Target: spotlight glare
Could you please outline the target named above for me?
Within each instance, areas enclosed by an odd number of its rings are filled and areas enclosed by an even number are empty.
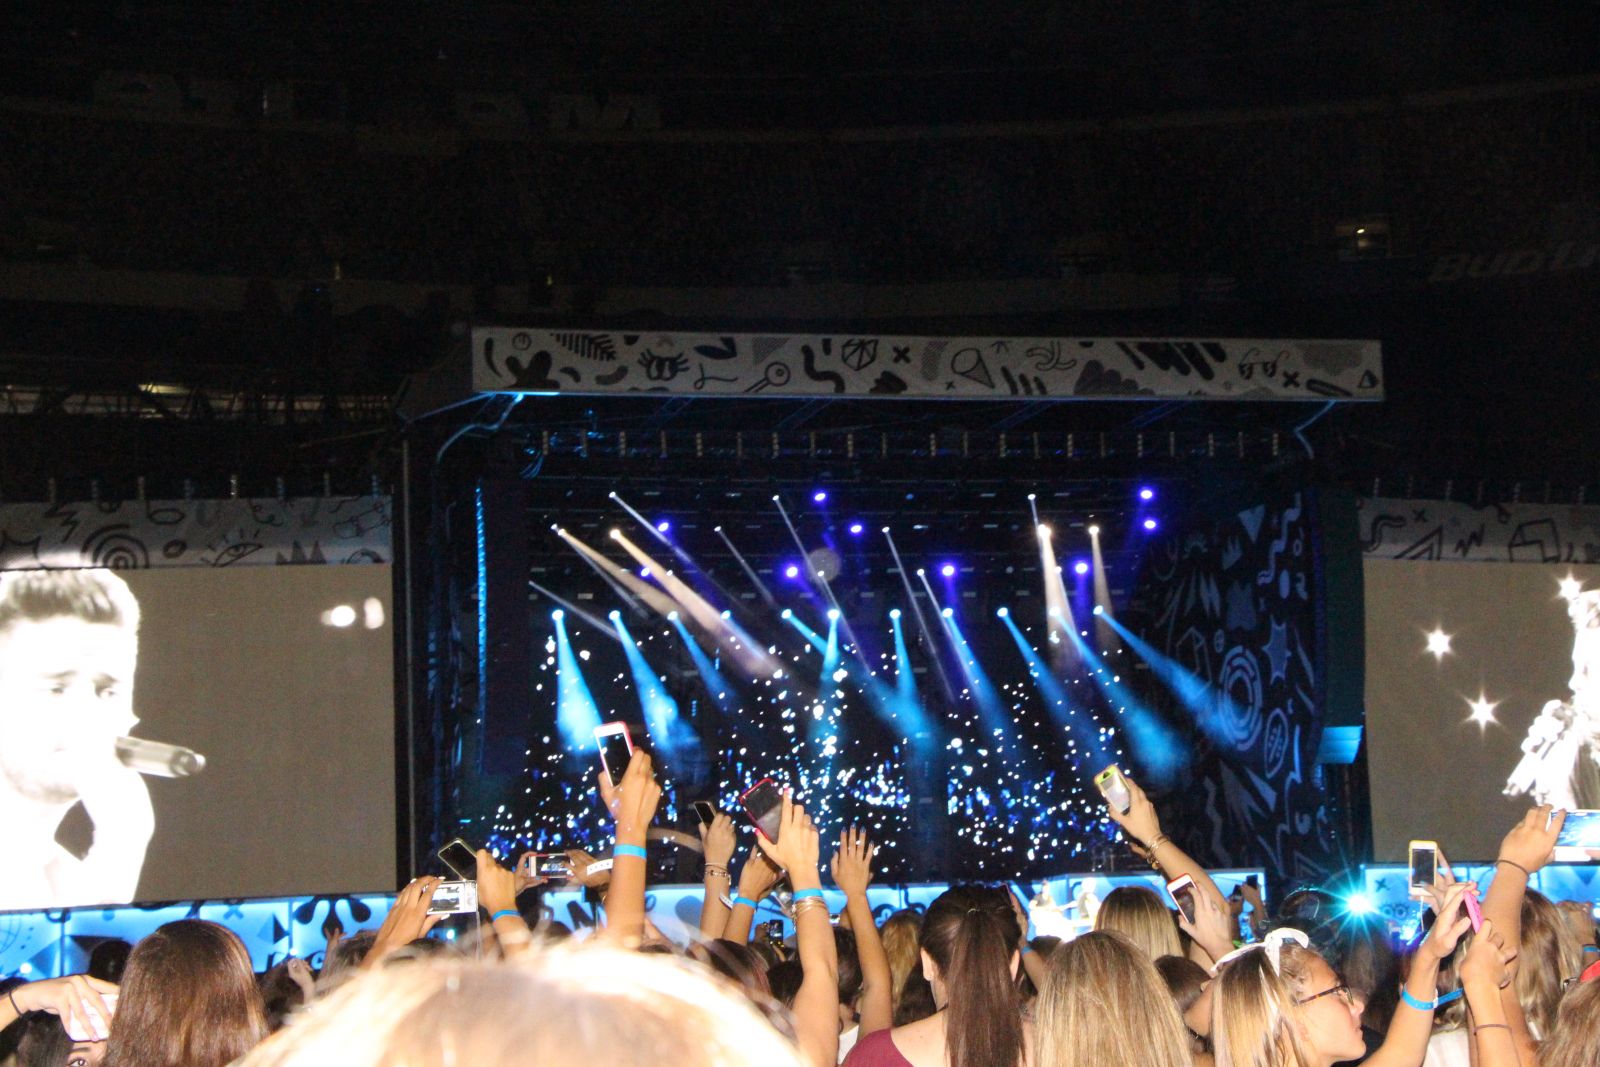
[[[793,613],[791,609],[785,609],[780,613],[780,618],[787,621],[793,617]]]
[[[815,503],[824,503],[827,498],[827,492],[819,490],[814,493],[812,498]]]
[[[785,577],[792,579],[797,578],[799,574],[799,568],[795,565],[789,565],[785,570]]]
[[[1098,524],[1092,524],[1087,527],[1088,534],[1092,537],[1098,536],[1100,532],[1100,528]]]
[[[925,575],[925,569],[921,568],[917,568],[916,574],[920,577]]]
[[[714,527],[714,532],[718,532],[718,533],[722,532],[722,527],[719,525]]]
[[[667,616],[668,620],[674,622],[679,620],[679,613],[676,611],[670,611]]]
[[[1047,524],[1041,523],[1035,528],[1040,538],[1048,538],[1052,536],[1053,532],[1051,527]]]
[[[616,540],[621,540],[622,535],[619,529],[614,528],[609,531],[609,538]]]
[[[998,608],[996,613],[999,618],[1007,618],[1009,615],[1009,611],[1007,607],[1001,606],[1003,607]]]
[[[1028,501],[1036,501],[1036,493],[1029,493],[1027,497]]]
[[[946,578],[953,577],[957,571],[953,564],[946,564],[941,567],[941,575]]]
[[[1145,518],[1142,523],[1143,527],[1146,531],[1153,531],[1157,529],[1158,523],[1155,518]]]
[[[890,609],[889,616],[890,620],[897,620],[901,618],[901,612],[899,608]]]
[[[564,619],[564,611],[561,609],[557,609],[551,612],[551,617],[553,621],[559,622]]]
[[[837,609],[828,609],[827,616],[830,622],[837,621],[840,617],[840,611]]]
[[[1075,563],[1073,567],[1074,572],[1079,575],[1087,575],[1090,569],[1090,565],[1085,561],[1080,560]]]
[[[946,607],[941,610],[941,614],[943,618],[948,619],[953,618],[953,609],[949,607]]]
[[[1153,500],[1155,493],[1154,489],[1149,487],[1140,488],[1138,495],[1140,500],[1147,502]]]
[[[1364,892],[1357,892],[1349,895],[1345,901],[1347,911],[1353,915],[1367,915],[1377,912],[1377,906],[1369,895]]]
[[[651,575],[651,571],[649,567],[642,567],[640,570],[640,578],[649,578]]]
[[[1092,614],[1096,616],[1100,616],[1104,615],[1104,609],[1103,605],[1096,604],[1093,609]]]
[[[608,614],[608,618],[614,621],[620,621],[621,617],[620,611],[613,609]]]
[[[731,619],[732,615],[731,610],[724,610],[721,614],[721,616],[724,620]]]
[[[849,532],[854,535],[859,535],[863,532],[864,526],[860,523],[853,523],[849,528]]]
[[[890,529],[887,525],[881,528],[881,532],[885,534],[890,533]]]
[[[666,520],[661,520],[656,526],[657,532],[665,533],[670,530],[670,522]]]

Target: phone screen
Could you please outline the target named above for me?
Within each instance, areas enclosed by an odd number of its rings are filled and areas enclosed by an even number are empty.
[[[1556,841],[1556,847],[1591,849],[1600,849],[1600,810],[1579,810],[1568,811]]]
[[[765,935],[768,940],[776,942],[781,942],[784,938],[784,925],[782,920],[773,920],[765,923]]]
[[[534,873],[541,877],[553,879],[570,879],[573,873],[569,858],[563,853],[536,854],[533,861]]]
[[[713,822],[715,815],[715,810],[712,804],[706,801],[693,801],[691,807],[695,818],[701,825],[709,827]]]
[[[476,877],[477,861],[475,851],[466,843],[459,838],[450,842],[438,851],[437,855],[447,868],[460,879],[473,881]]]
[[[1437,863],[1437,853],[1435,849],[1413,847],[1410,854],[1411,862],[1410,884],[1415,887],[1431,886],[1435,883]]]
[[[781,817],[782,795],[777,786],[769,779],[765,779],[754,786],[741,797],[741,802],[750,820],[769,841],[777,842]]]
[[[595,730],[595,735],[603,768],[607,773],[613,786],[619,785],[631,758],[633,747],[626,727],[623,723],[605,724]]]
[[[1192,924],[1196,921],[1196,909],[1194,895],[1194,889],[1192,885],[1186,885],[1175,888],[1172,893],[1173,899],[1188,922]]]
[[[1131,809],[1131,796],[1117,766],[1113,764],[1096,776],[1095,783],[1106,800],[1120,812],[1125,813]]]

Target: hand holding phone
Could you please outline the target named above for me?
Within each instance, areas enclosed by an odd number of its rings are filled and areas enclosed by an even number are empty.
[[[525,871],[529,876],[547,880],[570,880],[573,876],[573,869],[570,859],[565,852],[537,853],[529,853],[525,856]]]
[[[630,732],[625,722],[615,721],[596,727],[593,732],[603,769],[614,788],[620,785],[634,750]]]
[[[1433,888],[1438,878],[1438,865],[1439,849],[1436,842],[1429,840],[1412,840],[1409,844],[1409,884],[1413,898],[1424,895],[1424,891]]]
[[[436,854],[446,868],[454,874],[457,879],[471,881],[477,878],[477,857],[476,850],[462,838],[457,837],[438,850]]]
[[[716,808],[708,801],[698,800],[691,803],[691,811],[698,826],[704,828],[709,828],[712,824],[716,814]]]
[[[615,818],[617,843],[641,847],[645,846],[648,829],[655,816],[661,794],[661,787],[654,779],[653,764],[650,754],[642,749],[636,749],[630,758],[620,783],[613,785],[605,774],[600,775],[599,786],[603,801]]]
[[[434,889],[427,910],[427,915],[446,915],[475,913],[478,909],[477,883],[473,881],[440,882]]]
[[[1188,923],[1192,925],[1196,922],[1195,883],[1191,875],[1183,875],[1166,883],[1166,890]]]
[[[1132,798],[1120,769],[1116,764],[1112,764],[1095,776],[1095,784],[1110,807],[1121,814],[1127,814],[1131,808]]]

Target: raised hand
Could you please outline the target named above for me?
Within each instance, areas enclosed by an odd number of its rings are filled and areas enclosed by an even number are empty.
[[[782,876],[783,871],[758,849],[752,849],[740,873],[738,888],[738,895],[758,902],[763,899]]]
[[[1471,883],[1453,883],[1445,889],[1442,902],[1436,913],[1436,919],[1427,938],[1418,953],[1426,953],[1441,961],[1451,955],[1462,937],[1471,927],[1471,918],[1465,913],[1464,900],[1467,892],[1475,892],[1475,885]]]
[[[648,828],[655,816],[662,790],[653,777],[653,765],[649,753],[642,749],[635,749],[620,784],[613,788],[607,772],[601,771],[598,778],[601,796],[616,820],[616,838],[618,843],[641,846],[645,845]]]
[[[527,889],[543,885],[550,880],[535,873],[533,865],[538,852],[528,851],[520,855],[514,868],[514,873],[516,881],[515,891],[517,896]]]
[[[1191,888],[1191,898],[1194,902],[1195,918],[1191,924],[1180,907],[1177,912],[1177,923],[1215,962],[1231,951],[1238,928],[1236,915],[1231,909],[1228,901],[1212,888],[1196,883]]]
[[[477,849],[476,854],[476,875],[479,905],[491,915],[503,910],[516,911],[515,901],[518,889],[516,875],[502,867],[487,849]]]
[[[1124,772],[1123,777],[1131,799],[1130,807],[1127,813],[1120,812],[1112,805],[1107,805],[1108,814],[1132,838],[1147,849],[1161,835],[1160,822],[1154,806],[1140,787]]]
[[[285,970],[288,977],[297,985],[308,1000],[314,995],[314,978],[309,964],[306,960],[299,958],[290,958],[285,963]]]
[[[701,824],[698,828],[703,848],[704,862],[709,865],[726,867],[730,861],[736,848],[736,838],[733,820],[726,814],[718,811],[709,826]]]
[[[838,847],[833,854],[830,865],[833,881],[848,897],[864,895],[873,878],[871,863],[876,851],[875,847],[868,839],[865,831],[857,828],[850,828],[842,834]]]
[[[758,836],[758,845],[771,861],[789,873],[794,889],[805,888],[795,880],[808,872],[819,883],[818,866],[820,850],[819,833],[802,806],[786,795],[783,800],[777,842],[768,840],[765,836]]]
[[[442,880],[434,876],[423,876],[412,881],[397,895],[395,903],[379,930],[373,945],[360,965],[368,969],[396,949],[426,935],[442,916],[427,913],[434,891]]]
[[[1564,810],[1554,811],[1548,804],[1530,809],[1519,823],[1513,827],[1503,840],[1497,858],[1519,867],[1531,875],[1553,860],[1555,843],[1567,814]]]
[[[1486,991],[1491,995],[1509,985],[1513,977],[1510,967],[1517,954],[1505,948],[1503,936],[1494,930],[1492,921],[1485,921],[1475,937],[1459,970],[1461,983],[1464,989]]]
[[[85,975],[72,975],[66,977],[30,982],[14,988],[9,999],[21,1013],[43,1011],[58,1016],[68,1033],[88,1035],[93,1040],[107,1040],[114,1010],[104,997],[119,993],[115,984]]]
[[[568,849],[565,853],[572,868],[574,882],[586,888],[597,888],[608,884],[611,879],[610,869],[589,874],[589,869],[597,860],[592,854],[582,849]]]

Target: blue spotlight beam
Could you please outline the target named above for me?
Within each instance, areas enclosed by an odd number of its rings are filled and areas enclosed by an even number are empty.
[[[906,591],[909,604],[917,620],[919,630],[928,650],[930,663],[933,668],[948,702],[955,703],[955,691],[938,655],[938,648],[918,600],[916,591],[889,529],[885,527],[882,531]]]
[[[924,573],[920,578],[943,626],[985,728],[986,733],[1001,747],[1012,747],[1013,740],[1007,728],[1011,724],[997,690],[964,636],[952,610],[946,615],[947,608],[942,610]]]
[[[612,625],[621,639],[645,722],[656,747],[669,757],[675,756],[688,747],[697,745],[698,741],[689,725],[681,718],[677,703],[667,691],[637,645],[619,613],[613,612],[611,616]]]
[[[725,714],[733,708],[735,691],[717,667],[705,653],[677,614],[668,615],[668,620],[677,632],[692,658],[703,682],[716,707]]]
[[[843,622],[843,628],[849,646],[859,654],[860,645],[850,627],[826,577],[820,572],[812,572],[809,562],[810,556],[780,497],[775,494],[772,499],[801,557],[807,581],[820,591],[833,611],[838,612]],[[862,668],[869,669],[866,663],[862,660]]]
[[[1181,704],[1193,717],[1200,730],[1215,742],[1231,741],[1231,737],[1222,724],[1227,721],[1242,722],[1246,717],[1225,691],[1206,682],[1175,661],[1165,656],[1107,613],[1102,616],[1103,621],[1116,632],[1135,653],[1145,660],[1159,679],[1170,688]]]
[[[1117,676],[1094,649],[1075,631],[1067,631],[1083,659],[1088,675],[1110,700],[1134,748],[1134,755],[1159,785],[1170,785],[1187,757],[1186,747],[1176,733],[1161,720],[1158,715],[1146,707],[1121,683],[1116,680]]]
[[[556,715],[558,727],[568,747],[579,751],[593,746],[593,729],[602,723],[602,716],[582,673],[578,657],[573,653],[563,613],[554,613],[555,634],[557,650],[557,698]],[[602,628],[601,632],[609,632],[608,628]]]
[[[1065,686],[1007,613],[1001,617],[1029,668],[1030,676],[1052,719],[1064,732],[1072,734],[1069,750],[1073,752],[1080,773],[1094,774],[1116,759],[1102,742],[1100,728],[1086,709],[1075,709]]]

